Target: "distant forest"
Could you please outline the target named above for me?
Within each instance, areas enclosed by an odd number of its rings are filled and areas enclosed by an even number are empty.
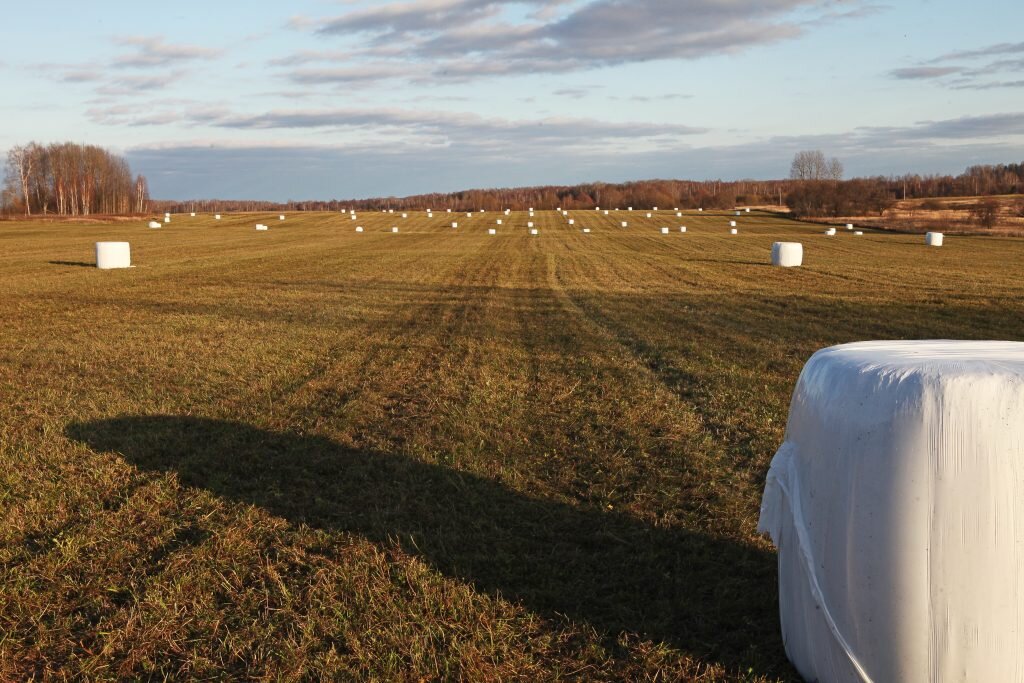
[[[848,180],[795,178],[769,181],[749,180],[730,181],[648,180],[615,184],[595,182],[568,186],[543,186],[516,188],[482,189],[418,195],[401,198],[387,197],[363,199],[296,201],[287,202],[202,200],[181,202],[155,202],[156,209],[170,211],[303,211],[451,209],[455,211],[544,209],[641,208],[730,209],[737,206],[788,205],[797,215],[824,216],[881,214],[895,202],[904,199],[1024,193],[1024,167],[1023,163],[972,166],[958,176],[909,174],[901,176],[858,178]]]
[[[46,146],[31,143],[14,147],[8,151],[4,186],[0,192],[0,210],[6,214],[76,216],[127,214],[139,214],[148,211],[149,194],[146,179],[141,176],[133,176],[127,160],[100,147],[70,143],[51,144]]]
[[[514,209],[579,209],[636,207],[730,209],[736,206],[787,205],[798,216],[882,215],[896,200],[1024,193],[1024,163],[971,166],[959,175],[908,175],[839,180],[843,166],[836,160],[825,160],[820,151],[798,153],[789,179],[724,181],[650,180],[614,184],[593,182],[575,185],[471,190],[404,197],[276,202],[256,200],[151,200],[146,178],[133,175],[126,160],[100,147],[67,143],[44,146],[33,143],[13,148],[8,152],[4,185],[0,194],[0,213],[8,215],[47,215],[70,216],[141,214],[149,212],[301,211],[449,209],[460,211]],[[822,163],[819,176],[798,168],[798,161],[809,158]]]

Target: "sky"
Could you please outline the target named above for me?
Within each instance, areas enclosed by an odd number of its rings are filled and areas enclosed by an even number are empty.
[[[795,152],[816,148],[843,161],[847,176],[961,172],[970,164],[1024,161],[1024,2],[930,0],[879,2],[851,0],[402,0],[321,0],[143,3],[133,0],[15,3],[3,10],[6,28],[0,49],[0,151],[29,141],[99,144],[125,156],[159,199],[316,199],[397,196],[464,189],[658,178],[730,179],[786,177]]]

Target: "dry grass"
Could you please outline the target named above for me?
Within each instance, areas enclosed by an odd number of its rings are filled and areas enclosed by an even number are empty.
[[[850,221],[863,225],[900,231],[922,233],[931,229],[952,234],[968,234],[998,236],[1024,236],[1024,195],[990,196],[915,199],[899,201],[882,216],[860,216],[844,217],[833,222],[844,223]],[[994,226],[988,228],[980,226],[973,212],[981,201],[995,201],[998,205]]]
[[[489,238],[495,214],[436,218],[365,215],[356,222],[335,215],[181,217],[159,231],[135,225],[0,224],[0,396],[0,678],[141,678],[581,680],[771,680],[792,678],[778,634],[774,553],[755,531],[763,474],[783,434],[789,395],[804,360],[822,345],[865,339],[930,337],[1024,339],[1024,242],[998,238],[950,238],[942,249],[925,248],[919,237],[888,234],[820,236],[821,229],[758,213],[740,217],[741,235],[726,235],[728,215],[642,218],[577,212],[572,230],[554,213],[538,214],[539,237],[525,235],[525,214],[517,214]],[[137,269],[102,272],[91,268],[93,241],[130,239]],[[802,239],[807,266],[791,271],[764,266],[772,240]],[[682,222],[691,232],[661,236],[656,228]]]

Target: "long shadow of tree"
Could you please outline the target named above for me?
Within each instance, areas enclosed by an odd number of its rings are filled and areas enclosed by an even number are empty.
[[[735,669],[787,674],[778,628],[774,555],[746,545],[678,528],[656,528],[623,514],[533,498],[480,477],[386,453],[353,451],[324,438],[275,433],[233,422],[175,416],[128,416],[70,425],[66,434],[95,450],[116,452],[143,470],[176,472],[183,484],[206,489],[226,499],[251,503],[296,523],[361,534],[374,541],[395,540],[445,574],[471,582],[482,591],[497,592],[545,615],[564,614],[612,635],[624,630],[667,643]]]

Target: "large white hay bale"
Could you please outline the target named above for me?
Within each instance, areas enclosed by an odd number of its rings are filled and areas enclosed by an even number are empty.
[[[534,223],[531,221],[532,222],[527,222],[527,227],[530,228],[534,227]]]
[[[258,231],[266,231],[268,230],[268,226],[264,224],[257,224],[254,228]]]
[[[394,212],[394,210],[393,209],[389,209],[388,212],[389,214],[393,214]]]
[[[802,265],[803,249],[801,243],[793,242],[776,242],[772,244],[771,258],[771,262],[773,266],[788,267],[797,267]]]
[[[941,247],[943,244],[944,234],[940,232],[927,232],[925,236],[925,241],[926,245],[930,246]]]
[[[669,234],[669,228],[667,227],[661,227],[660,230],[662,234]]]
[[[467,212],[466,215],[467,219],[468,218],[472,217],[473,214],[471,212]]]
[[[279,215],[279,219],[280,221],[284,221],[285,220],[285,216],[283,215]]]
[[[407,213],[402,213],[400,218],[407,219],[408,217]]]
[[[703,212],[703,208],[697,208],[698,212]]]
[[[538,229],[534,228],[536,229],[531,229],[530,232],[531,235],[538,235],[539,233]]]
[[[676,212],[676,217],[682,217],[682,212]]]
[[[652,219],[652,213],[648,212],[646,214],[646,218],[650,219],[651,217]]]
[[[488,234],[491,235],[495,235],[498,233],[497,232],[496,228],[489,228],[488,230]]]
[[[502,221],[501,219],[497,219],[496,222],[497,225],[502,225]]]
[[[162,227],[162,224],[156,221],[151,221],[148,223],[148,227],[152,229],[158,229]]]
[[[364,230],[362,226],[357,226],[355,230],[357,233],[361,233],[365,231]]]
[[[95,242],[96,264],[97,269],[112,269],[127,268],[131,267],[130,246],[130,242]]]
[[[190,215],[190,217],[195,217],[196,215],[196,213],[195,212],[191,212]]]
[[[836,228],[830,228],[826,229],[824,234],[827,236],[835,236],[837,231],[836,232]]]
[[[169,216],[165,216],[163,221],[165,224],[169,224],[171,222],[171,218]]]
[[[603,213],[605,215],[609,215],[609,211],[608,210],[604,210]]]
[[[391,229],[392,234],[393,233],[397,233],[399,232],[399,228],[397,226],[393,226]]]
[[[1020,490],[1024,470],[1024,343],[999,341],[870,341],[836,346],[817,351],[805,365],[793,394],[784,438],[767,475],[758,528],[773,539],[778,550],[780,620],[786,652],[805,681],[1016,681],[1024,669],[1024,648],[1019,647],[1024,602],[1024,498]]]
[[[730,221],[729,223],[730,227],[736,227],[737,225],[736,221]]]
[[[655,207],[652,207],[652,211],[658,211],[658,207],[657,206],[653,206]]]
[[[687,231],[687,227],[685,226],[680,226],[679,231],[682,233],[686,233]]]
[[[732,235],[736,235],[738,234],[738,230],[737,228],[734,228],[730,229],[730,234]]]
[[[446,208],[446,213],[451,213],[452,211],[452,209],[448,208],[447,210]]]
[[[633,209],[633,208],[631,205],[627,210],[631,212]]]
[[[355,214],[351,214],[350,219],[353,220],[357,220],[357,216]]]
[[[626,221],[622,221],[621,223],[621,227],[625,228],[628,227],[628,222]]]
[[[427,216],[429,218],[433,218],[433,214],[432,213],[428,213]]]
[[[214,216],[215,220],[221,220],[221,215],[219,214],[217,214]]]
[[[853,230],[854,228],[854,224],[849,223],[847,224],[846,225],[846,229],[849,230]]]
[[[452,228],[458,228],[458,223],[456,222],[452,222],[451,225]]]
[[[511,212],[509,209],[507,209],[504,211],[504,215],[509,216]]]
[[[574,225],[574,219],[569,219],[568,221],[568,225]]]

